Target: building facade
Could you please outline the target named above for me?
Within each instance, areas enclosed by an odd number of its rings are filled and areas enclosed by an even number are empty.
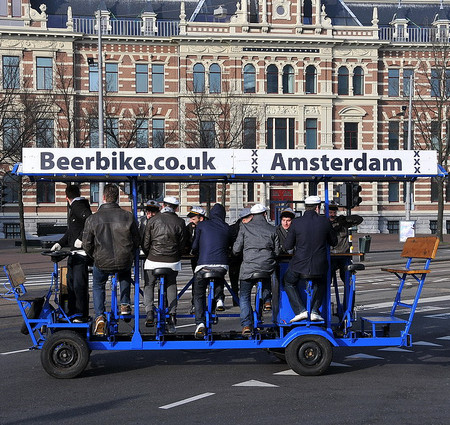
[[[442,1],[383,2],[298,0],[269,0],[228,3],[209,1],[120,2],[56,1],[39,6],[27,0],[0,0],[1,126],[3,196],[0,217],[0,237],[18,237],[18,200],[23,199],[27,234],[42,234],[47,226],[65,224],[67,211],[63,183],[18,181],[10,173],[12,163],[20,161],[20,147],[100,147],[98,117],[99,71],[104,108],[104,147],[155,148],[201,147],[277,149],[408,149],[421,149],[438,149],[441,165],[447,165],[448,98],[450,94],[449,9]],[[191,205],[225,202],[230,223],[236,219],[239,209],[258,202],[271,206],[299,201],[312,192],[323,196],[322,186],[313,182],[277,184],[254,182],[228,185],[192,182],[180,184],[150,181],[139,186],[140,200],[161,199],[166,194],[180,196],[183,216]],[[405,183],[395,181],[387,183],[362,183],[362,204],[355,210],[366,219],[358,228],[363,232],[395,232],[405,215]],[[428,180],[412,184],[411,216],[419,233],[433,233],[436,229],[440,182]],[[81,190],[95,205],[98,201],[98,184],[84,183]],[[444,201],[443,232],[450,233],[450,215]],[[445,181],[443,195],[446,202],[450,195]],[[128,202],[125,183],[121,203]],[[409,98],[415,101],[410,111]]]

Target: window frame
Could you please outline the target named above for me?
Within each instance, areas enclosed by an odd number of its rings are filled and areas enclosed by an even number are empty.
[[[42,57],[38,56],[40,57],[36,57],[36,90],[53,90],[53,58],[49,57]]]
[[[161,118],[153,118],[152,121],[152,148],[163,148],[165,144],[165,120]]]
[[[278,71],[279,73],[278,67],[274,64],[270,64],[267,66],[266,73],[266,93],[269,94],[278,94],[279,87],[278,86]]]
[[[282,84],[283,94],[294,94],[295,90],[295,73],[294,69],[292,65],[287,64],[283,68],[282,80]]]
[[[3,55],[2,58],[2,81],[3,89],[20,89],[20,57],[16,56],[8,55]],[[17,64],[12,63],[5,63],[5,58],[7,62],[13,59],[17,59]]]
[[[400,94],[399,80],[400,76],[400,69],[398,68],[389,68],[388,71],[388,97],[398,97]]]
[[[205,69],[204,65],[200,63],[196,63],[193,67],[193,92],[196,93],[204,93],[205,91]]]
[[[118,73],[119,75],[118,63],[114,62],[108,62],[106,63],[105,64],[105,91],[109,93],[117,93],[119,90],[119,82]]]
[[[317,68],[313,65],[311,64],[306,67],[305,72],[305,93],[308,94],[317,94]]]
[[[218,63],[214,63],[210,65],[209,70],[209,91],[211,94],[216,93],[221,93],[222,77],[220,65],[216,64]]]
[[[354,68],[353,75],[352,83],[353,89],[353,95],[364,95],[364,71],[363,67],[359,66],[358,66]]]
[[[165,78],[165,68],[164,64],[158,63],[153,63],[151,73],[152,71],[152,93],[164,93]]]
[[[135,77],[136,93],[148,93],[149,86],[148,73],[149,75],[148,64],[145,64],[139,63],[135,65]]]
[[[349,76],[350,76],[348,68],[345,66],[340,66],[338,70],[338,95],[349,95]]]
[[[243,81],[243,92],[246,93],[256,93],[256,70],[253,64],[246,64],[244,67],[243,76],[244,74]]]

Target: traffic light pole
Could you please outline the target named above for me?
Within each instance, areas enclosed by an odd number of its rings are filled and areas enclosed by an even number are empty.
[[[412,103],[413,81],[413,77],[414,76],[410,75],[409,86],[409,98],[408,117],[407,140],[407,150],[412,150],[412,134],[411,136],[412,128]],[[410,221],[411,201],[411,182],[407,180],[406,185],[406,190],[405,215],[406,221]]]

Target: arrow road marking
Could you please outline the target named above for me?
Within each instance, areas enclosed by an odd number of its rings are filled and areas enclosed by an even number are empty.
[[[235,384],[232,386],[251,387],[279,387],[276,385],[259,381],[255,380],[250,380],[241,383]]]

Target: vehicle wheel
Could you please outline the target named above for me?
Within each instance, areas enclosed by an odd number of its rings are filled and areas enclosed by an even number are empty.
[[[289,366],[298,374],[306,376],[311,376],[323,374],[331,363],[332,355],[332,347],[329,341],[324,338],[324,337],[316,335],[304,335],[299,337],[298,337],[287,346],[286,351],[286,360]]]
[[[48,374],[56,378],[68,379],[78,376],[86,367],[89,361],[90,352],[86,341],[73,331],[59,331],[51,335],[44,343],[41,353],[41,362],[44,369]]]

